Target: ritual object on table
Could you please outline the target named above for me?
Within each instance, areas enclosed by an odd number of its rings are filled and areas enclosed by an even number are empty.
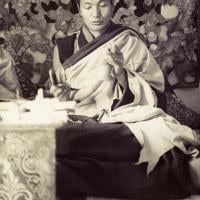
[[[58,98],[45,98],[43,95],[43,90],[39,89],[35,99],[33,100],[28,100],[20,99],[8,101],[0,102],[0,122],[7,123],[34,123],[38,124],[47,123],[66,123],[68,120],[68,115],[69,113],[73,113],[76,105],[76,101],[65,101],[61,102]]]

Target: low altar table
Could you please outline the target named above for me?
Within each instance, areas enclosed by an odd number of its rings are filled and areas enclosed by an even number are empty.
[[[0,200],[55,200],[55,152],[56,148],[55,139],[56,128],[66,124],[68,120],[68,113],[74,110],[76,103],[72,101],[62,102],[55,98],[44,98],[43,92],[40,88],[35,100],[31,101],[20,99],[9,101],[4,101],[0,102]]]

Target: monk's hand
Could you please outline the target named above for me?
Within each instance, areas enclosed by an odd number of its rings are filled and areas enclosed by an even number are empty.
[[[108,48],[106,60],[103,62],[105,62],[109,65],[113,67],[112,72],[114,76],[118,76],[122,74],[124,72],[123,67],[124,60],[123,55],[122,53],[116,45],[114,45],[110,48]]]
[[[56,78],[56,82],[59,83],[65,84],[66,80],[66,77],[64,69],[62,66],[57,65],[57,66],[53,68]]]
[[[70,95],[71,89],[70,85],[66,83],[67,84],[63,84],[53,85],[50,87],[50,92],[61,101],[65,101],[70,100]]]

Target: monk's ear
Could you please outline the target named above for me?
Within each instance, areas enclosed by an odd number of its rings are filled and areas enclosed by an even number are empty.
[[[80,0],[74,0],[75,4],[75,5],[77,8],[80,15]]]
[[[81,5],[77,4],[78,13],[80,14],[81,17],[81,15],[80,6]]]
[[[79,9],[78,7],[79,15],[82,16],[80,9],[80,7]]]

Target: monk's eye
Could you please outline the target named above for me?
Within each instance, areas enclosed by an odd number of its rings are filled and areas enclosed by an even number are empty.
[[[90,9],[92,7],[91,4],[85,4],[84,7],[86,9]]]
[[[105,2],[101,2],[99,5],[101,6],[99,7],[105,7],[109,5]]]

